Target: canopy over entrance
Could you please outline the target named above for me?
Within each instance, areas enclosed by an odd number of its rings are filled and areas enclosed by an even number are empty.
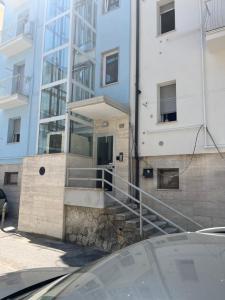
[[[70,103],[68,106],[69,110],[73,112],[84,116],[93,120],[101,120],[101,119],[105,120],[109,119],[126,117],[129,113],[129,111],[127,107],[120,104],[114,101],[110,98],[103,96],[99,97],[96,97],[85,100]]]

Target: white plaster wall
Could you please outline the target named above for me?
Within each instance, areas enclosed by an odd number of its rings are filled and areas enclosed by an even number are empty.
[[[141,91],[140,100],[140,156],[150,156],[167,155],[188,154],[192,153],[195,139],[198,129],[203,123],[203,76],[202,72],[201,27],[200,10],[199,1],[195,0],[175,0],[176,20],[176,30],[158,37],[157,22],[157,6],[158,0],[146,0],[141,2],[141,30],[140,39],[141,43],[140,58],[140,87]],[[223,117],[225,110],[225,91],[224,87],[225,77],[225,52],[210,53],[205,45],[206,81],[206,113],[207,125],[214,137],[218,145],[225,146],[225,118]],[[177,122],[165,123],[158,123],[158,84],[168,82],[176,80],[177,86]],[[215,149],[204,147],[204,129],[200,134],[196,153],[208,153],[215,152]],[[133,71],[135,66],[135,31],[133,27],[132,46],[133,44],[132,55]],[[131,91],[133,95],[134,89],[134,70],[131,75],[132,80]],[[134,112],[134,100],[132,97],[131,102],[131,111]],[[132,19],[135,20],[135,8],[133,6]],[[212,146],[211,140],[207,138],[207,145]],[[159,146],[160,141],[164,142],[164,146]]]

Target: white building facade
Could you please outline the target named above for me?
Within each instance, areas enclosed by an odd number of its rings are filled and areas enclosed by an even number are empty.
[[[140,175],[141,187],[186,214],[193,217],[205,226],[224,226],[225,204],[225,190],[224,186],[225,172],[225,121],[224,117],[225,107],[225,3],[221,0],[202,1],[190,0],[148,0],[140,2],[140,69],[139,122],[139,139]],[[136,48],[135,39],[135,22],[133,22],[132,36],[132,62],[135,63]],[[131,95],[135,95],[135,71],[131,75]],[[134,122],[134,110],[135,98],[131,102],[131,109]],[[136,20],[136,6],[134,2],[132,19]],[[151,176],[146,175],[146,170],[150,169]]]

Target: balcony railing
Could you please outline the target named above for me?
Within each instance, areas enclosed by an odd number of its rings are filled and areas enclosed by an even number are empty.
[[[0,44],[3,44],[8,42],[20,36],[23,36],[29,38],[27,39],[32,39],[33,33],[33,22],[32,22],[25,20],[21,22],[16,24],[12,24],[11,26],[0,31]]]
[[[215,31],[219,31],[223,29],[225,29],[225,0],[210,0],[205,2],[205,12],[206,10],[205,17],[205,31],[208,32]]]
[[[17,94],[23,96],[28,97],[29,93],[30,79],[27,77],[26,77],[19,75],[14,75],[16,76],[9,77],[2,80],[0,80],[0,101],[5,98],[10,97]]]

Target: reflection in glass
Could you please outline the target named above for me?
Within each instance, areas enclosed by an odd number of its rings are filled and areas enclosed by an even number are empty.
[[[69,16],[67,15],[61,18],[57,19],[57,20],[50,23],[51,24],[46,25],[45,40],[45,52],[58,47],[67,43],[68,43],[69,39]]]
[[[78,14],[82,17],[90,24],[95,28],[96,26],[96,16],[97,6],[95,2],[93,4],[93,0],[86,0],[82,1],[78,0],[74,0],[74,8]]]
[[[60,153],[64,151],[64,146],[65,126],[65,120],[61,120],[57,121],[47,123],[41,124],[40,123],[39,138],[39,143],[38,152],[39,154],[43,154]]]
[[[71,95],[71,102],[79,101],[87,99],[94,97],[94,94],[90,92],[87,91],[81,87],[75,84],[72,84]]]
[[[85,124],[73,121],[71,121],[70,124],[70,153],[87,156],[92,156],[93,148],[93,127],[89,126]]]
[[[63,84],[42,90],[41,101],[41,111],[40,115],[41,119],[46,118],[48,118],[65,114],[66,101],[67,89],[66,91],[67,85],[68,84]]]
[[[57,16],[68,10],[69,10],[70,6],[70,0],[48,0],[47,9],[47,20],[48,20]]]
[[[107,55],[105,59],[106,59],[105,64],[105,82],[104,84],[106,85],[118,82],[118,64],[119,54],[117,53],[113,53],[115,54]]]
[[[67,77],[68,59],[68,48],[64,49],[50,54],[44,58],[43,67],[43,76],[42,78],[43,82],[41,83],[46,84],[51,83],[55,81],[61,80]]]
[[[86,52],[90,51],[94,49],[96,45],[96,34],[83,20],[78,17],[76,17],[75,22],[75,30],[74,43],[76,46],[78,48],[84,52]]]

